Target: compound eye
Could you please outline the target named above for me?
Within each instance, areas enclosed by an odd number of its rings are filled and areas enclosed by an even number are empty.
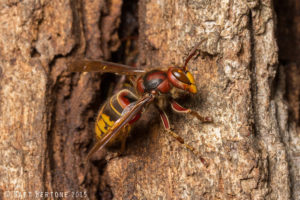
[[[172,73],[176,78],[178,80],[186,84],[189,84],[190,86],[191,83],[183,71],[179,69],[174,69],[173,68]]]

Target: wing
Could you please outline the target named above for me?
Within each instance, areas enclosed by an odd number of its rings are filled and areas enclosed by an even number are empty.
[[[101,72],[106,73],[104,72],[111,73],[115,73],[119,74],[132,75],[142,74],[146,72],[146,71],[142,69],[138,69],[130,66],[116,63],[109,62],[98,60],[77,60],[68,64],[68,71],[71,72]]]
[[[144,106],[154,98],[152,95],[147,95],[138,100],[136,104],[123,111],[122,115],[114,124],[110,129],[108,133],[100,140],[95,144],[95,145],[90,151],[87,156],[87,160],[97,151],[105,146],[120,130],[137,114],[141,111]]]

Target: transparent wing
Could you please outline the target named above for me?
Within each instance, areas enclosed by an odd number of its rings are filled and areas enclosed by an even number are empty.
[[[90,60],[84,59],[86,60],[77,60],[69,63],[68,66],[68,71],[71,72],[97,72],[110,73],[114,73],[128,75],[135,75],[142,74],[146,72],[145,70],[136,68],[126,65],[110,62],[98,60]]]
[[[110,129],[108,133],[100,140],[95,144],[95,145],[90,151],[87,156],[87,160],[97,151],[102,148],[129,122],[135,115],[139,113],[146,104],[153,99],[153,96],[151,95],[146,95],[137,101],[135,105],[131,106],[131,108],[126,111],[122,113],[122,115],[114,124]]]

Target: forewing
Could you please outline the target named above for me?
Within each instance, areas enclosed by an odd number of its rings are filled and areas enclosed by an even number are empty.
[[[97,151],[102,148],[129,122],[135,115],[139,113],[146,104],[153,98],[151,95],[149,97],[148,95],[141,98],[141,99],[137,101],[137,103],[125,112],[122,113],[122,115],[114,124],[110,129],[108,133],[95,144],[95,145],[90,151],[87,156],[87,160]]]
[[[98,60],[88,60],[84,59],[86,60],[77,60],[69,63],[68,66],[68,71],[71,72],[97,72],[110,73],[114,73],[128,75],[136,75],[145,73],[146,71],[142,69],[138,69],[130,66],[116,63]]]

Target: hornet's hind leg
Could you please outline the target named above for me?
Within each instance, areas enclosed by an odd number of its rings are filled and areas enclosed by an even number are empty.
[[[126,147],[126,143],[127,139],[129,136],[130,131],[131,129],[130,125],[126,124],[128,125],[124,126],[120,134],[121,146],[120,150],[118,154],[120,156],[122,156],[124,154]]]

